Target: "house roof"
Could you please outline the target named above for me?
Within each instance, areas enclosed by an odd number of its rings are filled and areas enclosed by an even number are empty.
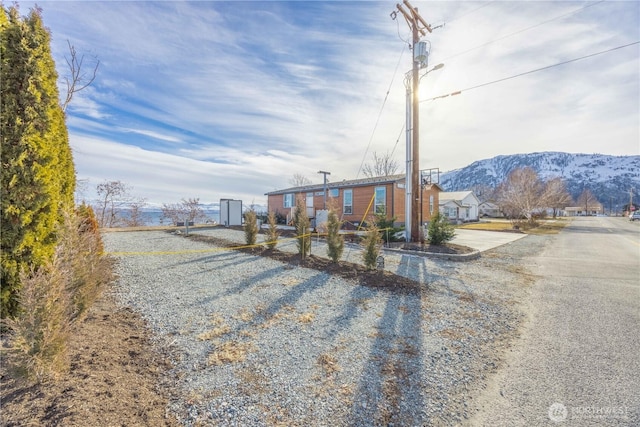
[[[456,192],[444,192],[440,194],[440,200],[462,200],[471,194],[475,196],[472,191],[460,191]]]
[[[467,205],[463,205],[460,201],[451,199],[447,199],[449,200],[440,200],[439,202],[439,206],[444,206],[452,204],[453,205],[460,207],[467,207]]]
[[[394,175],[364,178],[352,180],[346,180],[327,183],[327,189],[333,189],[349,187],[366,186],[378,184],[383,184],[399,182],[405,180],[405,174],[397,174],[399,175]],[[324,184],[314,184],[310,185],[286,188],[287,189],[277,190],[265,193],[265,195],[276,195],[288,193],[296,193],[317,191],[324,189]],[[430,184],[435,187],[442,192],[442,188],[437,184]]]

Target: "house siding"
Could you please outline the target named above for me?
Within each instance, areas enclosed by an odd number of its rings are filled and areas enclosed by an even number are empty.
[[[367,219],[364,215],[370,216],[374,214],[375,205],[372,201],[377,187],[385,187],[385,196],[386,216],[389,220],[395,216],[397,225],[403,225],[405,221],[405,198],[406,190],[403,184],[405,180],[395,179],[390,181],[361,184],[356,182],[329,186],[327,192],[327,207],[333,205],[344,221],[357,224]],[[290,218],[293,208],[284,208],[284,194],[294,193],[296,199],[301,195],[306,205],[306,195],[312,191],[314,195],[313,206],[314,212],[324,208],[324,196],[320,194],[324,189],[311,186],[311,187],[294,188],[290,191],[284,190],[275,194],[267,193],[269,211],[277,212]],[[434,184],[423,189],[422,200],[422,222],[429,222],[431,215],[430,196],[433,196],[434,214],[438,209],[440,188]],[[352,213],[343,215],[344,190],[352,190]],[[337,188],[339,192],[338,197],[330,197],[330,191]]]

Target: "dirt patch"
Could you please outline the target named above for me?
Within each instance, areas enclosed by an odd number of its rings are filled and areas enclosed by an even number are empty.
[[[110,294],[105,294],[96,303],[89,312],[85,320],[76,326],[69,345],[70,372],[58,381],[51,381],[35,384],[9,376],[3,348],[3,362],[0,368],[0,398],[1,402],[0,425],[7,426],[122,426],[128,425],[147,426],[178,426],[177,420],[166,413],[169,398],[158,382],[160,375],[172,368],[165,357],[153,350],[144,321],[130,309],[118,307]]]

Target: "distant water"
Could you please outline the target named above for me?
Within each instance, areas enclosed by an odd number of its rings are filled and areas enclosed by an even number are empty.
[[[162,222],[162,211],[158,210],[144,210],[141,215],[145,225],[150,226],[167,225],[171,225],[171,221],[166,219]],[[214,221],[218,224],[220,218],[219,211],[211,211],[205,210],[204,213],[207,218],[203,220],[199,220],[197,223],[199,224]],[[120,214],[121,216],[126,218],[129,212],[125,211],[121,211]]]

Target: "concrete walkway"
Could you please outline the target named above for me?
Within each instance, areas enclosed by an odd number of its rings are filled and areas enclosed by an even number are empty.
[[[488,231],[464,229],[456,229],[454,238],[450,243],[466,246],[477,250],[481,252],[518,240],[527,236],[526,234],[518,233],[504,232]]]

